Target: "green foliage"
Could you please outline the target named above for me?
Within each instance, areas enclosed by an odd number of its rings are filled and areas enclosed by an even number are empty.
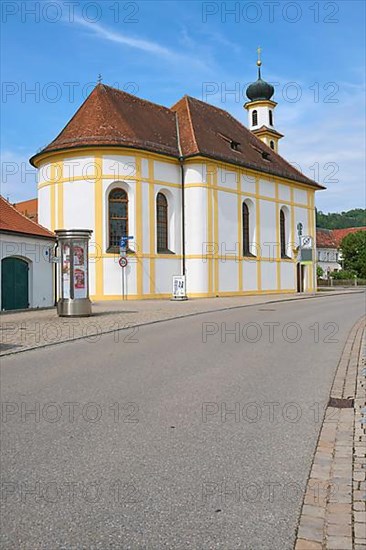
[[[339,229],[353,227],[361,227],[366,226],[366,209],[357,208],[346,212],[336,213],[330,213],[326,214],[320,211],[316,211],[316,226],[320,228],[329,229]]]
[[[324,274],[324,271],[322,267],[321,266],[317,266],[317,278],[321,278]]]
[[[340,270],[342,271],[333,272],[332,271],[331,276],[333,279],[340,280],[350,280],[354,279],[355,272],[346,270]]]
[[[366,278],[366,231],[357,231],[356,233],[352,233],[343,238],[341,245],[341,250],[344,268],[346,270],[355,272],[359,278]]]

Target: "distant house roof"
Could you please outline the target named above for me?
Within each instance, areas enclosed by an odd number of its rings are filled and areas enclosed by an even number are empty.
[[[98,84],[58,136],[46,147],[30,159],[31,164],[35,166],[40,155],[49,152],[63,151],[68,149],[100,146],[137,148],[167,155],[177,158],[187,158],[199,155],[289,179],[320,189],[324,187],[304,175],[265,144],[237,120],[224,110],[186,95],[170,109],[136,97],[130,94],[102,84]]]
[[[317,248],[337,248],[337,244],[334,238],[332,230],[324,229],[317,229],[316,232],[316,244]]]
[[[22,214],[4,198],[0,196],[0,232],[23,234],[45,238],[54,239],[55,237],[54,233],[28,218]]]
[[[38,214],[38,200],[39,199],[36,198],[32,199],[15,203],[13,205],[18,211],[27,217],[37,222]]]
[[[323,229],[317,228],[316,233],[316,240],[317,248],[339,248],[341,244],[342,239],[350,233],[354,233],[360,231],[366,231],[366,227],[354,227],[356,228],[334,229],[335,230]]]
[[[354,233],[360,231],[366,231],[366,227],[352,227],[354,228],[336,229],[333,230],[333,234],[338,246],[340,246],[341,240],[349,234]]]

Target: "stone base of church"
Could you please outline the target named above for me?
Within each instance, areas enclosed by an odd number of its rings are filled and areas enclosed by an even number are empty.
[[[316,291],[315,270],[314,264],[304,265],[302,270],[298,270],[298,261],[291,259],[236,259],[232,257],[226,260],[215,258],[196,257],[186,259],[186,293],[188,298],[204,298],[274,294],[295,293],[299,291],[312,292]],[[182,274],[182,257],[154,257],[132,256],[124,269],[118,265],[118,257],[104,257],[100,259],[92,259],[89,266],[89,285],[91,298],[95,300],[111,300],[172,299],[173,277]],[[298,279],[300,272],[303,279],[300,285]]]
[[[212,293],[187,293],[187,299],[213,298],[220,298],[246,296],[269,295],[295,294],[298,292],[294,289],[284,289],[282,290],[266,290],[221,292],[216,294]],[[171,300],[172,295],[167,293],[156,294],[143,294],[141,295],[131,294],[123,296],[118,294],[110,295],[107,294],[103,295],[91,295],[90,297],[92,301],[103,301],[130,300],[160,300],[162,299]],[[312,291],[305,291],[304,294],[314,292]]]

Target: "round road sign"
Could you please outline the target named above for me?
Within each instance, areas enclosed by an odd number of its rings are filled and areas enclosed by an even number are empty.
[[[128,265],[128,261],[126,257],[120,257],[119,259],[119,263],[120,267],[124,268]]]

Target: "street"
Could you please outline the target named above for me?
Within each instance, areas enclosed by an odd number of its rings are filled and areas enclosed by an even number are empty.
[[[342,350],[353,324],[364,314],[364,295],[359,293],[253,306],[171,320],[90,338],[29,351],[1,358],[2,444],[2,549],[17,549],[199,549],[292,550],[303,496],[331,387]]]

